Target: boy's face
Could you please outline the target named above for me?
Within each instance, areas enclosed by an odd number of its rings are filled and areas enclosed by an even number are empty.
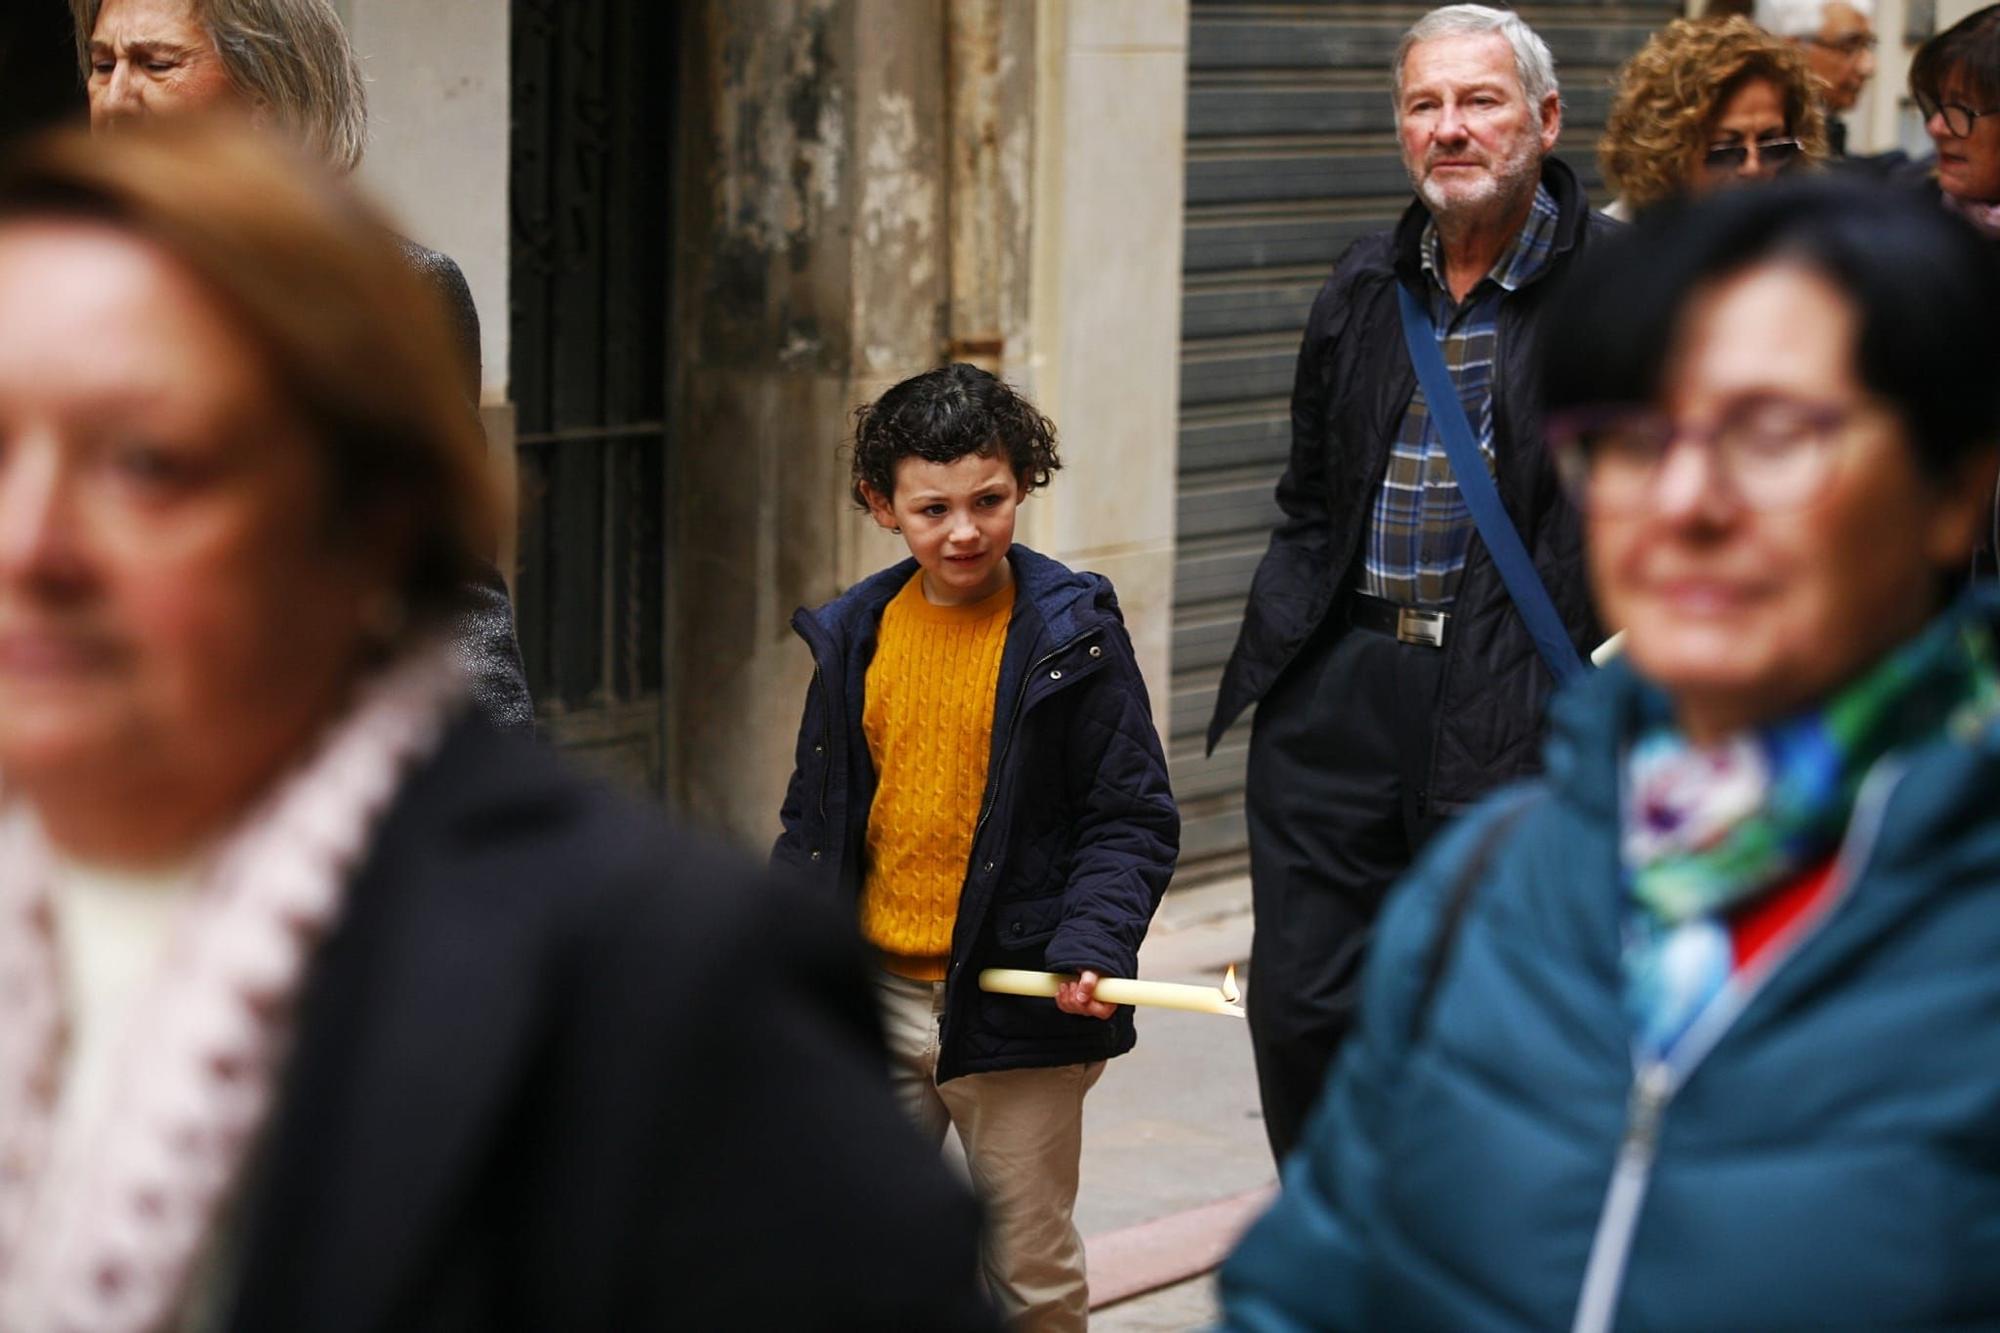
[[[1013,577],[1006,556],[1012,543],[1018,504],[1023,496],[1020,484],[1004,456],[968,454],[946,465],[912,457],[900,460],[896,466],[893,497],[884,498],[871,487],[865,488],[873,517],[884,529],[899,530],[922,570],[924,595],[935,605],[970,604],[1000,591]]]

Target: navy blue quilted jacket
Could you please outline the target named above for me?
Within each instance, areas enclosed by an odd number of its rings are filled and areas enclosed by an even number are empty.
[[[1174,868],[1180,823],[1147,694],[1110,583],[1015,545],[1009,553],[1016,580],[1016,602],[1000,666],[986,788],[954,929],[938,1076],[1086,1062],[1123,1054],[1136,1040],[1129,1006],[1108,1021],[1065,1014],[1049,1000],[983,994],[976,986],[977,971],[990,966],[1134,976],[1140,942]],[[865,831],[876,779],[862,728],[865,679],[883,609],[918,568],[907,559],[814,611],[799,610],[792,622],[816,659],[773,860],[857,903],[864,876]]]
[[[1852,815],[1827,906],[1779,942],[1668,1062],[1636,1068],[1620,993],[1619,753],[1640,683],[1617,665],[1558,699],[1545,780],[1502,794],[1443,836],[1387,906],[1371,957],[1359,1035],[1347,1048],[1272,1211],[1254,1227],[1222,1273],[1227,1327],[1237,1330],[1618,1330],[1622,1331],[2000,1329],[2000,726],[1935,739],[1877,764]],[[1443,905],[1497,812],[1524,801],[1479,877],[1427,1010],[1418,1007]],[[1991,598],[1970,612],[2000,620]]]

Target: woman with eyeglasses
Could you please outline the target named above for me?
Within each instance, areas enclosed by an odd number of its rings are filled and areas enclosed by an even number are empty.
[[[1570,280],[1545,328],[1547,430],[1586,522],[1593,590],[1607,619],[1629,627],[1625,655],[1557,699],[1545,776],[1499,794],[1448,832],[1390,900],[1372,948],[1361,1017],[1273,1207],[1221,1275],[1228,1327],[1240,1329],[1927,1329],[1996,1327],[2000,1311],[2000,748],[2000,595],[1959,589],[2000,460],[2000,263],[1965,225],[1909,194],[1816,178],[1655,210]]]
[[[1937,153],[1935,180],[1946,206],[1963,215],[1987,236],[2000,241],[2000,4],[1979,9],[1925,43],[1913,58],[1909,84]]]
[[[1621,70],[1614,102],[1598,150],[1599,163],[1617,199],[1607,212],[1626,220],[1674,196],[1773,176],[1827,156],[1825,127],[1805,58],[1793,44],[1772,36],[1738,15],[1722,20],[1676,20],[1657,33]]]

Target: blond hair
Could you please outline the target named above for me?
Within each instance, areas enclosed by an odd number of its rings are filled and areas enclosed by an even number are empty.
[[[1746,79],[1767,78],[1782,95],[1788,133],[1799,141],[1809,162],[1825,158],[1827,146],[1824,118],[1817,105],[1809,68],[1794,44],[1774,37],[1739,15],[1724,19],[1674,20],[1651,38],[1620,70],[1616,95],[1598,149],[1599,164],[1609,185],[1636,212],[1686,190],[1697,172],[1713,124],[1724,102]]]

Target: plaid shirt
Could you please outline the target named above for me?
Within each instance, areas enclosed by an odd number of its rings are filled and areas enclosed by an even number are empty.
[[[1447,606],[1453,603],[1476,525],[1458,489],[1443,439],[1429,416],[1420,384],[1401,422],[1382,485],[1374,501],[1358,587],[1361,592],[1404,605]],[[1426,295],[1444,358],[1490,471],[1494,464],[1494,419],[1491,386],[1496,355],[1500,298],[1539,278],[1548,269],[1560,211],[1546,187],[1538,187],[1528,218],[1513,243],[1463,301],[1455,305],[1444,282],[1440,243],[1434,223],[1426,226],[1420,244]]]

